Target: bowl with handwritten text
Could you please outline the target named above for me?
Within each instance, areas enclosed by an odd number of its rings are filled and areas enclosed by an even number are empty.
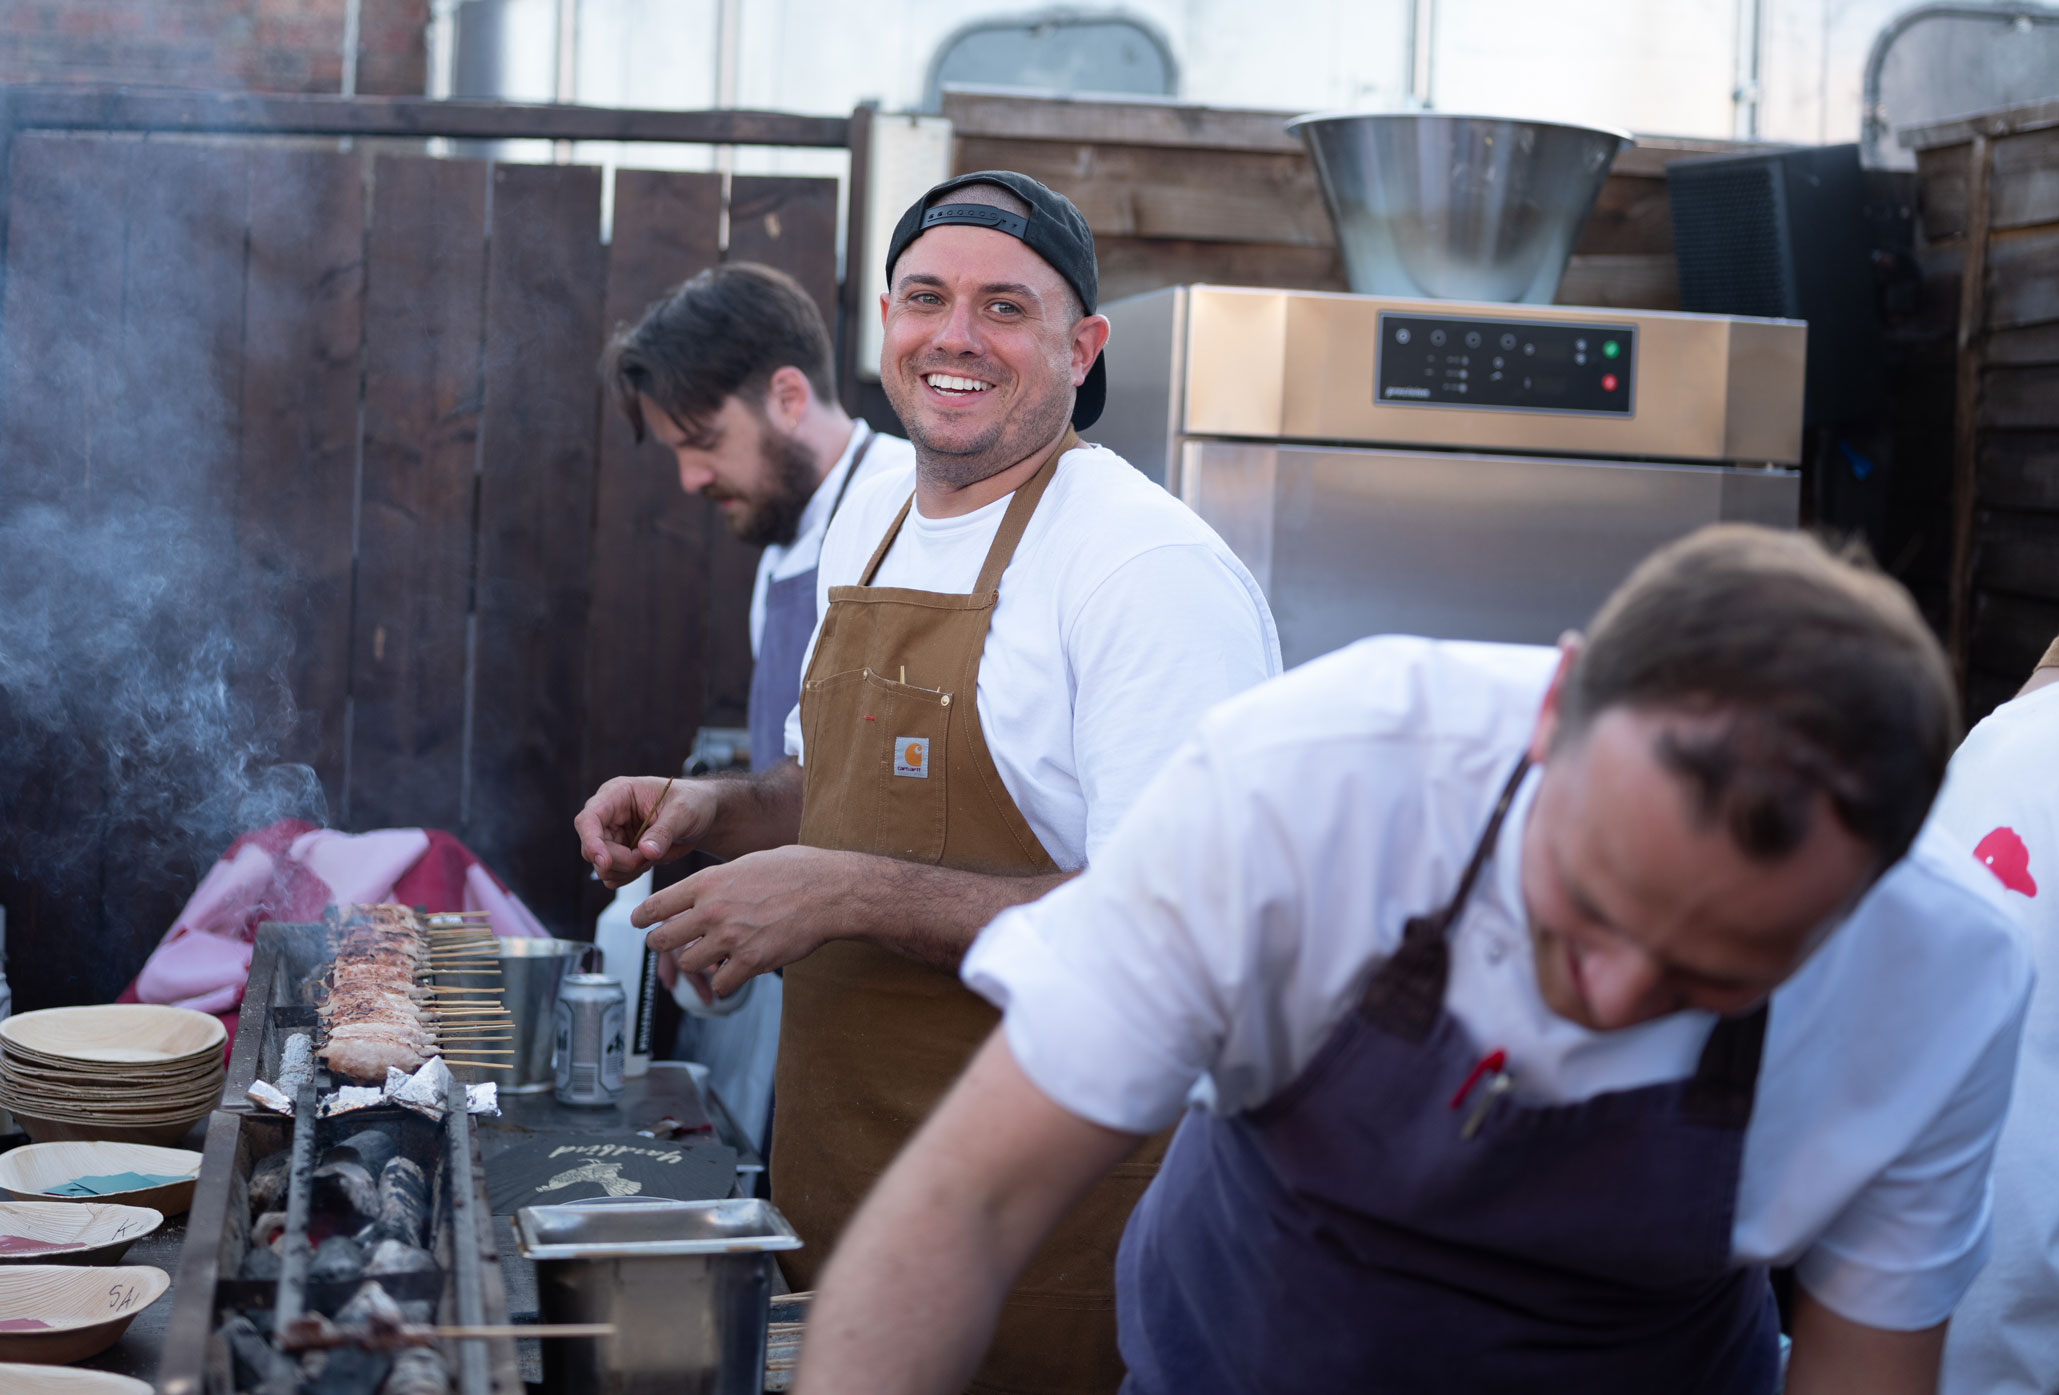
[[[22,1265],[0,1268],[0,1361],[65,1364],[94,1356],[118,1341],[133,1320],[166,1293],[171,1280],[164,1270],[150,1266],[83,1267],[70,1265]]]

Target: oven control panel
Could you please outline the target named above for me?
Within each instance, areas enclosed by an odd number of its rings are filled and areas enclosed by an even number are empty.
[[[1635,326],[1449,317],[1386,312],[1379,315],[1380,341],[1375,360],[1375,398],[1381,404],[1633,416],[1637,346]]]

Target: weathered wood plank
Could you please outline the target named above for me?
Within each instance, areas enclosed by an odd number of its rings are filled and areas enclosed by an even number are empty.
[[[1583,226],[1574,247],[1575,256],[1642,255],[1673,255],[1674,237],[1669,197],[1664,179],[1626,173],[1619,166],[1605,182],[1592,213]]]
[[[575,140],[840,147],[847,141],[847,119],[738,109],[695,111],[619,109],[573,105],[529,105],[503,102],[384,97],[339,97],[262,93],[188,92],[80,85],[14,87],[8,93],[9,118],[18,129],[177,132],[199,134],[379,136],[498,139],[531,138]]]
[[[1974,563],[1978,419],[1981,391],[1980,356],[1989,322],[1985,293],[1989,233],[1991,161],[1989,144],[1985,136],[1976,136],[1965,149],[1966,208],[1960,286],[1961,299],[1955,334],[1955,381],[1952,475],[1953,542],[1949,584],[1948,652],[1963,688],[1966,673]]]
[[[105,435],[102,418],[122,397],[118,371],[126,151],[114,142],[27,134],[13,142],[11,206],[4,313],[0,313],[0,530],[16,534],[0,552],[0,592],[12,620],[27,614],[23,599],[48,593],[40,562],[49,545],[41,530],[90,516],[97,442]],[[48,708],[55,674],[28,680],[39,711],[28,712],[27,737],[0,742],[0,787],[7,791],[0,835],[0,901],[9,911],[10,977],[17,1011],[99,1000],[99,968],[90,946],[99,939],[105,851],[97,834],[107,801],[105,765],[85,741],[52,738],[86,695],[64,686]],[[98,462],[103,476],[108,468],[104,443]]]
[[[2018,366],[2059,363],[2059,322],[2048,322],[2039,325],[2010,328],[1991,333],[1986,346],[1985,361],[1990,366]]]
[[[1102,303],[1170,285],[1194,283],[1342,291],[1348,289],[1340,256],[1334,248],[1293,247],[1280,244],[1223,243],[1172,239],[1146,239],[1096,236]]]
[[[1990,328],[2036,324],[2059,319],[2059,224],[2000,231],[1989,239],[1986,262],[1988,299],[1987,323]]]
[[[504,165],[494,167],[486,294],[487,358],[482,412],[477,584],[477,648],[470,797],[465,837],[555,933],[570,933],[578,917],[585,872],[568,827],[585,796],[577,735],[585,721],[585,658],[598,402],[593,371],[600,348],[605,259],[600,242],[601,171],[593,167]]]
[[[15,504],[73,498],[90,488],[105,413],[121,398],[110,373],[121,323],[121,277],[125,183],[110,173],[125,168],[126,150],[117,142],[27,133],[13,141],[5,297],[0,322],[0,498]]]
[[[961,136],[954,145],[953,169],[960,172],[999,167],[1027,173],[1073,200],[1098,237],[1125,236],[1315,246],[1332,246],[1336,239],[1308,158],[1297,149],[1280,152],[1229,151]]]
[[[1285,122],[1298,113],[1218,108],[1168,101],[1122,101],[1042,95],[1031,97],[969,87],[946,86],[940,108],[960,136],[1239,150],[1301,151],[1300,141],[1285,130]]]
[[[455,829],[461,824],[474,482],[481,376],[486,164],[383,156],[374,165],[373,219],[367,246],[361,503],[355,615],[349,817],[352,827],[429,825]]]
[[[360,342],[363,324],[365,201],[361,157],[331,151],[260,148],[251,151],[239,482],[236,513],[245,595],[257,598],[288,629],[294,644],[283,675],[300,715],[289,757],[314,767],[334,817],[343,816],[351,634],[352,518],[356,495]]]
[[[1972,663],[1977,670],[1985,669],[2003,677],[2014,673],[2017,685],[2024,681],[2055,636],[2059,636],[2059,602],[1999,594],[1984,594],[1978,599],[1971,643]]]
[[[1554,297],[1555,303],[1629,309],[1678,310],[1681,304],[1676,259],[1670,252],[1651,254],[1574,254]]]
[[[822,178],[739,176],[732,178],[729,211],[729,240],[724,259],[769,264],[795,277],[816,302],[833,334],[837,316],[836,245],[837,180]]]
[[[2044,100],[2020,104],[1904,130],[1897,134],[1902,146],[1922,153],[1940,146],[1963,145],[1976,134],[1997,137],[2059,125],[2059,100]]]
[[[2059,222],[2059,127],[2048,127],[1998,139],[1994,145],[1993,206],[1993,226],[1998,229]]]
[[[110,518],[143,502],[181,516],[183,527],[171,557],[139,559],[187,595],[162,609],[162,625],[141,636],[135,671],[160,676],[175,690],[141,699],[164,704],[163,750],[133,755],[122,784],[111,785],[94,966],[103,1000],[111,999],[141,966],[208,865],[239,832],[233,802],[244,794],[234,762],[239,745],[256,741],[269,716],[262,699],[262,656],[233,646],[243,619],[235,602],[234,503],[237,489],[248,161],[244,146],[183,143],[130,143],[121,177],[128,187],[117,398],[103,416],[108,450],[101,503]],[[162,826],[179,797],[174,791],[225,797],[223,807],[193,809],[177,830]],[[216,694],[216,683],[249,699],[248,715]],[[141,710],[124,715],[140,725]],[[191,767],[216,762],[205,774]]]
[[[2005,367],[1989,369],[1982,374],[1978,422],[1982,428],[2034,429],[2059,427],[2059,365],[2039,365],[2028,367]]]
[[[2059,603],[2059,514],[1984,509],[1976,521],[1974,582],[1981,591],[2005,593]]]
[[[1978,478],[1979,497],[1984,506],[2011,509],[2059,511],[2059,428],[2041,431],[1985,433],[1981,445]],[[2059,426],[2059,406],[2051,410],[2055,426]]]
[[[705,501],[684,495],[662,449],[636,443],[618,411],[603,406],[600,434],[590,617],[585,769],[587,789],[614,775],[676,772],[689,752],[702,707],[707,542],[712,510]],[[717,262],[722,180],[717,175],[621,170],[616,175],[613,235],[608,253],[604,320],[611,328],[632,323],[663,291]]]
[[[1967,149],[1964,143],[1919,151],[1917,158],[1918,210],[1923,239],[1933,243],[1961,237],[1965,231],[1967,210]]]

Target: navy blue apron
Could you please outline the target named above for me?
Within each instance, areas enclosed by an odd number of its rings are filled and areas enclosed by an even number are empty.
[[[1692,1077],[1561,1104],[1523,1104],[1512,1090],[1455,1101],[1485,1051],[1444,1007],[1448,929],[1459,917],[1524,774],[1521,764],[1503,792],[1449,905],[1407,922],[1402,943],[1304,1072],[1280,1095],[1242,1116],[1190,1112],[1124,1236],[1118,1262],[1120,1338],[1129,1395],[1212,1395],[1216,1392],[1577,1392],[1581,1395],[1767,1395],[1778,1387],[1778,1326],[1766,1271],[1735,1265],[1731,1240],[1745,1132],[1754,1101],[1767,1009],[1717,1023]]]
[[[784,736],[787,717],[799,698],[802,664],[817,621],[818,565],[790,577],[768,582],[764,621],[749,694],[747,709],[752,772],[762,771],[785,761]],[[878,435],[862,421],[855,429],[868,433],[856,452],[834,498],[824,532],[835,515]]]

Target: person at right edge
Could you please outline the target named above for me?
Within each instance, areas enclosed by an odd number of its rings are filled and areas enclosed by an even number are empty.
[[[2010,1113],[1997,1145],[1994,1166],[1994,1253],[1955,1314],[1946,1341],[1940,1388],[1944,1395],[2050,1395],[2059,1390],[2059,639],[2054,640],[2021,690],[1977,725],[1954,755],[1932,819],[1994,876],[2008,905],[2023,921],[2039,973],[2024,1032]]]
[[[1089,866],[1124,812],[1209,707],[1280,672],[1278,637],[1257,582],[1199,517],[1111,451],[1079,442],[1105,401],[1107,319],[1097,314],[1098,274],[1090,228],[1070,201],[1020,173],[988,170],[940,183],[906,211],[888,246],[881,381],[915,448],[915,463],[854,487],[825,536],[820,565],[821,611],[785,743],[794,760],[756,776],[665,784],[652,776],[609,781],[576,820],[586,857],[610,883],[697,846],[729,860],[655,894],[633,913],[654,946],[725,994],[752,975],[785,968],[771,1160],[772,1199],[805,1241],[782,1261],[795,1289],[811,1288],[853,1210],[996,1022],[995,1010],[956,981],[956,966],[977,930],[1003,908],[1030,901]],[[1123,1378],[1114,1328],[1114,1254],[1125,1219],[1153,1173],[1164,1140],[1154,1140],[1075,1205],[1015,1286],[974,1389],[1019,1395],[1111,1395]]]
[[[1210,712],[1082,876],[995,920],[964,959],[963,980],[1006,1009],[1003,1022],[849,1225],[809,1313],[796,1395],[938,1395],[959,1388],[1012,1273],[1066,1199],[1175,1118],[1179,1130],[1119,1250],[1118,1315],[1128,1395],[1422,1395],[1772,1395],[1783,1379],[1772,1265],[1796,1272],[1786,1395],[1929,1395],[1951,1315],[1989,1252],[1989,1165],[2004,1118],[2034,969],[2001,887],[1926,818],[1956,739],[1958,704],[1944,655],[1908,595],[1891,579],[1803,534],[1733,524],[1704,528],[1640,563],[1580,635],[1551,648],[1379,636],[1315,660]]]

